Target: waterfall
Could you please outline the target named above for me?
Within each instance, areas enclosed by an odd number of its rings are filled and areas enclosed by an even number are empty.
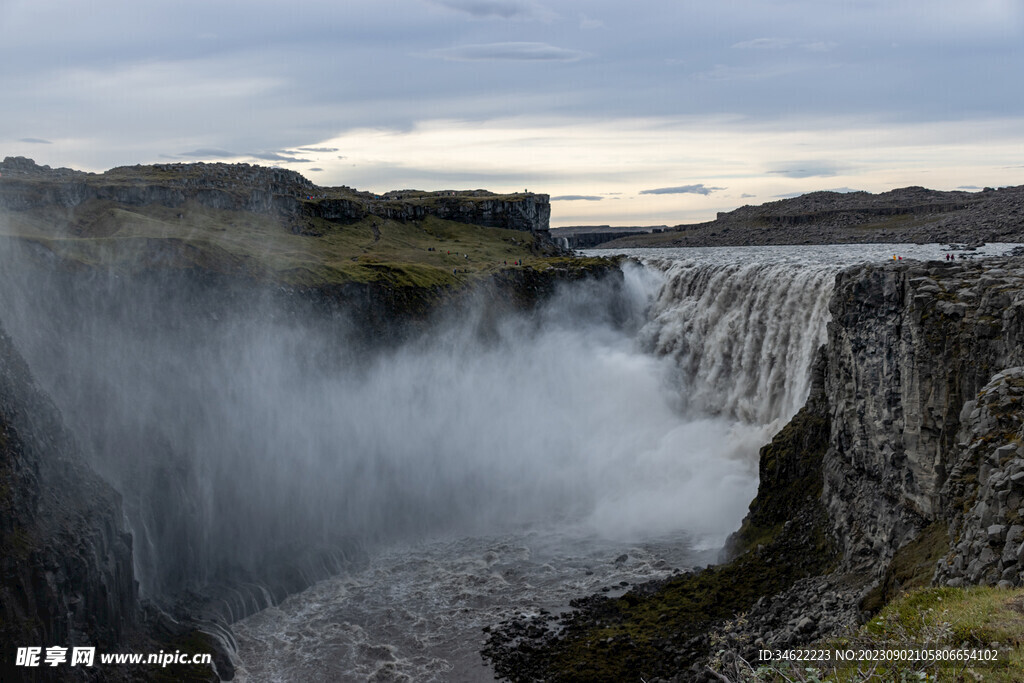
[[[436,317],[423,334],[398,346],[357,351],[345,319],[329,320],[291,295],[210,285],[185,273],[133,275],[67,272],[56,263],[9,250],[0,270],[0,316],[39,381],[51,395],[95,468],[121,492],[134,541],[137,572],[144,594],[160,598],[221,581],[262,582],[269,565],[282,565],[285,578],[305,567],[337,567],[348,539],[375,545],[442,534],[471,535],[552,523],[624,539],[680,532],[720,540],[737,526],[757,489],[757,450],[806,397],[812,353],[823,338],[833,268],[650,258],[625,265],[624,279],[568,283],[534,311],[494,314],[495,302],[482,298]],[[269,596],[256,591],[242,600],[265,605]]]
[[[777,424],[790,418],[802,406],[809,390],[810,370],[816,350],[825,342],[828,312],[837,266],[825,265],[801,265],[759,261],[735,263],[710,262],[706,260],[645,258],[643,264],[661,275],[663,281],[648,312],[648,321],[638,334],[643,348],[674,359],[684,410],[724,416],[754,424]]]

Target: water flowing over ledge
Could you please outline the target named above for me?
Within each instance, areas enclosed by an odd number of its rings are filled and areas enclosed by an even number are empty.
[[[705,258],[660,254],[626,266],[623,279],[570,283],[533,311],[492,314],[493,302],[483,298],[435,321],[427,333],[398,347],[355,352],[348,345],[347,320],[315,320],[310,311],[276,292],[233,293],[184,279],[59,278],[17,258],[6,263],[1,316],[42,386],[51,394],[93,465],[120,490],[134,539],[137,573],[148,596],[167,599],[218,581],[252,582],[264,605],[283,598],[259,586],[267,565],[351,541],[383,556],[418,540],[481,539],[481,558],[497,539],[513,534],[512,546],[538,552],[518,534],[543,530],[546,542],[619,542],[627,557],[641,557],[633,577],[661,577],[693,560],[651,552],[649,544],[668,537],[690,550],[713,545],[736,528],[757,488],[756,451],[807,396],[810,362],[824,335],[832,279],[845,259],[818,260],[799,248],[746,259],[739,249]],[[461,610],[465,604],[438,605],[428,590],[404,605],[412,610]],[[550,560],[580,570],[565,579],[586,591],[584,554]],[[242,599],[230,618],[252,611]],[[501,571],[523,570],[514,556]],[[592,570],[599,578],[626,575]],[[865,259],[863,245],[850,258]]]

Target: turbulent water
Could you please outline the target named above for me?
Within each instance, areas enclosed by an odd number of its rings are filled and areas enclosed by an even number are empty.
[[[55,276],[33,255],[6,253],[0,318],[96,466],[123,494],[143,593],[158,600],[229,578],[260,581],[268,563],[299,557],[312,548],[361,548],[369,560],[284,600],[264,590],[256,607],[273,605],[234,624],[241,680],[489,680],[480,659],[481,629],[519,610],[562,609],[575,597],[708,562],[726,535],[737,527],[757,489],[757,451],[806,399],[811,360],[824,339],[833,275],[846,263],[892,258],[891,245],[846,247],[783,247],[635,252],[622,280],[568,284],[535,312],[493,314],[493,301],[468,302],[401,346],[359,350],[343,319],[322,320],[300,304],[272,293],[254,297],[166,278],[126,284],[114,275],[85,283]],[[901,256],[941,257],[941,247],[899,247]]]

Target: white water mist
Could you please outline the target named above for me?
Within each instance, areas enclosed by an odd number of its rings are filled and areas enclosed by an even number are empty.
[[[0,317],[100,471],[123,493],[144,592],[160,596],[228,577],[259,578],[261,566],[313,547],[345,542],[386,543],[405,538],[482,534],[541,524],[622,538],[637,538],[682,531],[719,541],[737,526],[757,488],[756,451],[770,436],[770,426],[794,413],[806,394],[807,370],[824,328],[827,281],[821,273],[747,270],[704,263],[627,264],[624,279],[568,284],[535,312],[489,315],[494,303],[482,298],[438,320],[423,334],[401,346],[359,351],[345,320],[321,320],[286,295],[232,291],[170,273],[125,281],[113,274],[75,275],[7,252]]]

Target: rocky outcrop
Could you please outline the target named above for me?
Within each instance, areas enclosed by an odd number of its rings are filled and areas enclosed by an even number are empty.
[[[108,201],[129,206],[156,204],[176,208],[190,201],[213,209],[255,212],[280,216],[297,232],[308,232],[308,219],[318,218],[333,222],[347,223],[374,216],[384,219],[411,221],[431,216],[469,224],[529,232],[547,242],[551,207],[548,195],[524,192],[504,196],[480,190],[427,192],[409,191],[377,195],[344,187],[320,188],[294,171],[243,164],[163,164],[114,168],[100,175],[39,165],[23,157],[7,157],[0,165],[0,207],[20,211],[58,208],[70,210],[90,200]]]
[[[842,193],[822,191],[719,213],[715,221],[680,225],[665,230],[663,234],[630,237],[605,244],[601,248],[810,244],[899,243],[949,243],[1016,242],[1024,240],[1024,185],[974,192],[956,191],[946,192],[917,187],[901,188],[878,194],[863,192]]]
[[[1023,585],[1024,523],[1024,449],[1020,445],[1024,415],[1024,368],[1020,368],[1024,324],[1024,260],[1019,257],[964,264],[952,262],[858,267],[837,276],[824,372],[824,393],[832,429],[819,467],[823,480],[821,499],[836,552],[833,572],[801,581],[781,594],[764,597],[741,618],[720,626],[712,636],[721,646],[751,661],[752,649],[765,642],[777,646],[805,644],[858,624],[902,590],[937,583],[955,586],[977,584]],[[751,507],[752,515],[771,499],[763,486]]]

